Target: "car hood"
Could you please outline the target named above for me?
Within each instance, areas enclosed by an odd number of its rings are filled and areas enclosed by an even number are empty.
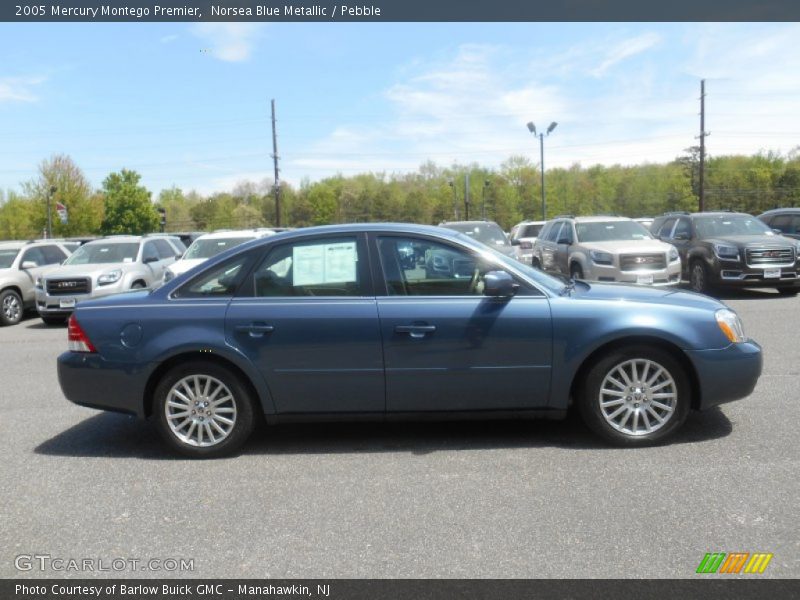
[[[182,274],[187,271],[196,266],[203,263],[209,259],[182,259],[175,262],[168,267],[176,276]]]
[[[740,247],[762,247],[766,246],[784,248],[791,248],[796,247],[796,241],[777,235],[738,235],[734,236],[717,236],[702,240],[709,243],[716,243],[734,245]]]
[[[630,302],[648,304],[669,305],[714,310],[727,307],[722,303],[714,298],[693,292],[666,288],[656,288],[648,286],[637,286],[619,283],[590,283],[581,281],[577,282],[572,294],[573,298],[577,300],[592,300]]]
[[[47,273],[47,278],[74,277],[90,277],[95,278],[102,274],[118,269],[130,269],[135,263],[106,263],[102,264],[61,265],[56,269]]]
[[[588,250],[607,252],[613,254],[632,254],[655,253],[664,253],[669,251],[672,246],[658,240],[628,240],[624,241],[616,240],[617,241],[594,242],[580,243],[582,247]]]

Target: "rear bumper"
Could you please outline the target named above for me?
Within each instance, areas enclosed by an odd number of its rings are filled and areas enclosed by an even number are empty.
[[[57,358],[58,379],[63,393],[68,400],[81,406],[130,414],[143,418],[145,416],[144,403],[145,382],[149,379],[149,370],[141,366],[107,361],[96,354],[69,352],[65,352]]]
[[[700,395],[698,408],[702,410],[724,403],[744,398],[751,394],[755,387],[762,370],[763,361],[761,347],[752,340],[738,344],[732,344],[726,348],[719,350],[690,351],[689,355],[697,371],[700,389]]]

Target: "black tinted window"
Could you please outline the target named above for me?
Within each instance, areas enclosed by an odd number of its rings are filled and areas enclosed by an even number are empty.
[[[154,243],[160,258],[162,260],[170,258],[175,258],[177,253],[173,246],[170,245],[170,243],[163,239],[159,239],[152,242]]]
[[[59,264],[65,260],[66,255],[61,249],[56,246],[41,246],[41,250],[45,260],[45,264]]]
[[[46,264],[46,260],[41,248],[30,248],[24,252],[20,265],[26,262],[32,262],[36,263],[36,266],[42,266]]]

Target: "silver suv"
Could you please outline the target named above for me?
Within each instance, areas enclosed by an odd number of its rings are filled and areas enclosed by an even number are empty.
[[[82,246],[64,262],[63,266],[38,279],[36,286],[36,308],[46,324],[62,324],[79,301],[139,289],[154,287],[161,282],[166,268],[176,260],[176,251],[166,239],[157,237],[145,238],[138,236],[112,236],[93,241]]]
[[[532,265],[533,251],[533,246],[541,230],[545,224],[545,221],[523,221],[514,226],[511,230],[510,235],[510,242],[516,249],[516,259],[528,265]]]
[[[20,241],[0,242],[0,325],[12,325],[21,321],[25,309],[34,307],[35,294],[34,289],[36,279],[61,264],[70,254],[69,250],[60,243],[52,241],[26,242]]]
[[[582,279],[606,282],[621,282],[661,286],[678,284],[681,276],[681,262],[677,250],[672,246],[656,239],[640,224],[628,218],[603,216],[587,217],[562,216],[547,222],[533,246],[533,266],[552,272],[564,274],[574,279]]]

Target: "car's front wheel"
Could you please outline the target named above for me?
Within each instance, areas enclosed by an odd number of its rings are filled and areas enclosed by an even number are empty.
[[[696,260],[692,262],[690,269],[690,285],[692,290],[699,293],[707,294],[711,290],[710,279],[710,274],[708,268],[702,260]]]
[[[181,365],[168,372],[157,385],[154,394],[154,412],[160,432],[169,445],[184,455],[195,458],[214,458],[229,455],[237,451],[246,441],[254,429],[254,400],[250,392],[229,369],[211,362],[199,361]]]
[[[580,411],[586,424],[594,431],[611,443],[623,446],[636,446],[654,443],[668,436],[681,426],[688,415],[690,404],[690,385],[685,369],[671,354],[658,348],[637,345],[615,350],[596,362],[589,370],[579,400]]]
[[[18,293],[10,288],[0,293],[0,322],[4,325],[13,325],[18,323],[22,320],[23,314],[23,305],[22,300]]]
[[[582,267],[577,263],[573,263],[570,267],[570,278],[574,280],[580,280],[584,278]]]

